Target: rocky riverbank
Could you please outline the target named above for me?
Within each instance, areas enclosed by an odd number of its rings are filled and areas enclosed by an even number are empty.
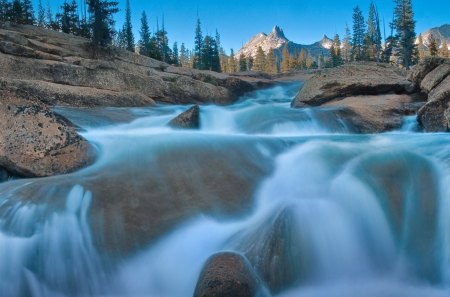
[[[418,114],[418,122],[427,132],[449,131],[450,71],[450,59],[433,58],[426,60],[417,66],[409,73],[394,66],[376,63],[353,63],[330,69],[326,69],[319,72],[307,81],[292,103],[292,107],[296,108],[315,107],[320,106],[327,107],[331,106],[339,108],[337,115],[344,118],[354,126],[354,130],[363,133],[378,133],[400,128],[404,116]]]

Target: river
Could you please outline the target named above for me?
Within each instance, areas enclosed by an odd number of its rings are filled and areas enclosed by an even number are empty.
[[[17,179],[0,184],[0,296],[88,296],[173,297],[192,296],[202,266],[211,255],[221,251],[236,251],[246,255],[259,270],[266,264],[271,268],[264,273],[271,283],[261,290],[261,296],[299,297],[406,296],[448,296],[450,284],[450,134],[425,134],[420,132],[413,116],[405,118],[402,130],[374,135],[353,134],[354,129],[329,108],[291,109],[289,104],[302,84],[288,84],[249,94],[231,106],[201,106],[201,129],[197,131],[179,131],[167,127],[167,123],[188,107],[161,105],[145,108],[106,108],[80,109],[59,107],[55,109],[79,127],[80,133],[97,148],[97,160],[93,165],[73,174],[39,179]],[[281,254],[273,255],[264,250],[275,241],[271,235],[281,222],[288,222],[276,235],[284,244]]]

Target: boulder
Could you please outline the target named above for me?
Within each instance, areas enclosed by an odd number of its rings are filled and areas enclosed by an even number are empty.
[[[426,132],[445,132],[450,131],[450,122],[448,116],[450,108],[450,59],[438,58],[434,58],[432,59],[426,59],[415,68],[421,69],[421,75],[416,78],[417,83],[419,83],[423,91],[428,94],[428,102],[418,111],[417,120]],[[419,80],[423,75],[423,78],[420,82]],[[429,69],[428,73],[424,72]]]
[[[197,104],[170,121],[168,125],[171,127],[179,129],[199,129],[200,127],[200,108]]]
[[[445,60],[444,58],[438,58],[432,57],[434,58],[426,58],[419,64],[415,66],[408,76],[408,79],[414,83],[415,85],[420,86],[421,83],[425,77],[437,67],[442,64]]]
[[[420,85],[422,90],[428,93],[430,92],[440,84],[450,73],[450,59],[445,62],[437,67],[432,71],[426,75],[424,79],[422,80]]]
[[[360,133],[378,133],[398,129],[402,126],[404,116],[415,115],[419,109],[423,106],[426,99],[422,94],[408,95],[400,95],[393,94],[389,95],[365,96],[358,96],[348,97],[338,101],[333,101],[323,105],[329,107],[338,107],[339,109],[335,111],[336,115],[342,119],[350,131]]]
[[[287,207],[274,214],[272,214],[254,228],[242,232],[238,234],[231,239],[231,245],[237,250],[243,253],[249,260],[255,270],[273,294],[279,293],[284,290],[297,284],[306,278],[311,269],[308,264],[307,251],[302,249],[301,231],[296,219],[295,208]]]
[[[211,256],[207,261],[201,273],[196,286],[193,297],[256,297],[260,286],[258,278],[247,259],[240,254],[229,252],[225,252]]]
[[[375,63],[352,63],[338,67],[324,70],[318,73],[306,82],[292,103],[292,107],[319,106],[331,101],[341,98],[363,95],[402,94],[410,94],[414,92],[415,88],[414,84],[407,80],[403,71],[396,67],[385,64]]]
[[[0,166],[15,175],[26,177],[39,177],[56,175],[68,173],[90,164],[93,160],[93,149],[83,138],[78,135],[71,123],[54,113],[40,102],[23,99],[34,96],[30,94],[21,94],[8,91],[0,90],[0,116],[2,120],[0,124]]]

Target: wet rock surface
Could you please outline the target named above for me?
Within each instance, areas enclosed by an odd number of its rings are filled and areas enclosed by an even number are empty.
[[[257,295],[259,283],[258,279],[250,264],[246,258],[236,253],[228,252],[224,252],[212,256],[207,261],[200,276],[193,297],[256,297]]]
[[[168,123],[169,126],[176,129],[199,129],[200,127],[200,107],[197,105],[195,105],[172,120]]]

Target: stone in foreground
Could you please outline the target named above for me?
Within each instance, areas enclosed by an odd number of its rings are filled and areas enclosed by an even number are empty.
[[[172,120],[170,121],[168,125],[173,128],[180,129],[199,129],[200,127],[200,107],[197,105],[195,105]]]
[[[36,101],[26,100],[20,94],[7,91],[0,90],[0,116],[2,120],[0,124],[0,166],[12,174],[24,177],[42,177],[70,173],[91,163],[94,155],[92,147],[81,137],[77,133],[71,123],[54,113],[44,105]],[[25,95],[29,98],[30,94]]]
[[[257,296],[259,284],[258,278],[251,267],[247,259],[237,253],[227,252],[223,252],[212,256],[205,265],[196,286],[194,297],[252,297]]]

